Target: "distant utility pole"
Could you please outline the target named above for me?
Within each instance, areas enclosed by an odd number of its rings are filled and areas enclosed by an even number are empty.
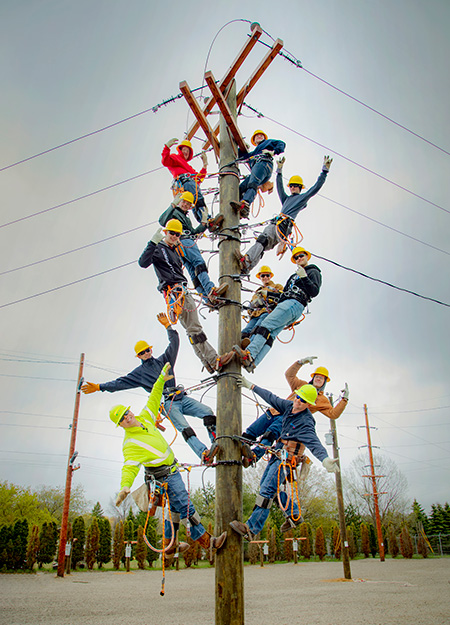
[[[385,561],[385,554],[381,526],[378,498],[378,494],[376,478],[385,477],[375,474],[373,457],[369,423],[367,405],[364,403],[365,425],[367,433],[370,467],[371,471],[370,475],[363,475],[362,477],[371,478],[372,482],[375,515],[379,550],[380,557],[380,561]]]
[[[72,478],[73,471],[76,470],[74,463],[76,457],[75,448],[79,409],[80,399],[80,388],[83,375],[83,371],[85,354],[83,352],[80,357],[79,370],[76,389],[76,393],[74,411],[71,432],[71,436],[66,477],[65,493],[60,533],[57,576],[64,577],[65,561],[65,553],[67,530],[69,510]]]
[[[340,535],[342,550],[344,574],[345,579],[351,579],[351,573],[347,531],[346,526],[344,500],[343,496],[341,472],[337,472],[335,475],[337,498],[340,530]],[[340,460],[336,425],[336,421],[334,419],[330,419],[330,427],[332,435],[333,455],[334,458]],[[329,396],[330,403],[333,405],[333,400],[332,396]]]

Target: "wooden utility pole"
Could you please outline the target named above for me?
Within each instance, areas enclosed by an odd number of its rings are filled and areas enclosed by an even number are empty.
[[[344,574],[345,579],[352,579],[351,574],[349,553],[347,532],[346,525],[341,472],[335,473],[335,475],[338,510],[339,517],[340,535],[342,550]],[[330,428],[332,433],[333,443],[333,458],[340,460],[336,425],[336,421],[334,419],[330,419]],[[329,397],[331,405],[333,405],[333,401],[332,397]]]
[[[219,447],[217,461],[232,461],[236,464],[216,466],[216,491],[215,522],[216,535],[225,530],[229,533],[225,547],[216,554],[216,577],[215,620],[216,625],[244,625],[243,562],[242,538],[230,529],[229,522],[235,519],[242,520],[242,473],[240,444],[229,438],[219,438],[223,436],[240,436],[242,431],[241,404],[241,391],[236,385],[236,376],[227,375],[219,378],[217,386],[217,432]],[[240,272],[234,252],[240,250],[239,222],[241,218],[230,208],[230,201],[239,201],[239,173],[236,165],[227,165],[237,159],[237,149],[224,117],[220,117],[220,211],[224,217],[220,240],[219,271],[219,282],[225,281],[229,284],[226,297],[236,303],[221,307],[219,311],[219,338],[218,345],[220,354],[229,352],[235,344],[240,344],[241,312],[240,306],[241,296]],[[236,117],[236,85],[233,79],[227,99],[228,108],[235,120]],[[240,364],[236,358],[226,368],[226,374],[240,374]]]
[[[364,405],[365,420],[367,435],[369,455],[371,474],[363,477],[370,477],[372,481],[374,504],[377,532],[379,551],[380,557],[380,561],[385,561],[385,554],[382,534],[378,498],[378,494],[376,478],[381,476],[375,475],[371,440],[367,406],[365,403]]]
[[[79,369],[76,390],[75,404],[72,425],[66,479],[65,492],[62,517],[60,533],[57,576],[64,577],[65,561],[65,553],[67,529],[71,490],[72,476],[74,470],[73,463],[75,459],[75,447],[78,419],[80,399],[80,385],[83,375],[83,371],[85,354],[83,352],[80,357]]]

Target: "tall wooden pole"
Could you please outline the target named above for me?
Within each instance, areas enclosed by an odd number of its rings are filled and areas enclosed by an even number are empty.
[[[242,520],[242,466],[237,464],[231,465],[219,465],[216,469],[216,534],[226,530],[228,534],[226,545],[216,556],[216,574],[215,621],[216,625],[244,625],[243,561],[242,538],[230,529],[229,522],[235,519]],[[230,207],[230,201],[238,201],[239,195],[238,189],[239,183],[237,165],[227,165],[237,158],[237,149],[222,115],[220,121],[220,211],[224,216],[219,259],[219,280],[227,282],[229,286],[226,297],[240,304],[241,292],[240,279],[235,280],[231,276],[239,277],[240,273],[234,254],[240,247],[238,226],[240,219]],[[242,429],[241,406],[241,393],[233,376],[224,376],[218,379],[217,390],[217,437],[224,436],[241,435]],[[241,310],[239,305],[229,304],[219,309],[219,354],[230,351],[235,344],[240,344],[241,320]],[[239,444],[228,438],[219,438],[220,451],[216,457],[218,461],[240,461],[241,456]],[[227,98],[227,103],[233,117],[236,118],[236,88],[234,79]],[[226,369],[226,373],[240,373],[240,364],[235,358]]]
[[[65,561],[65,553],[67,529],[71,490],[73,467],[73,460],[71,463],[75,449],[80,399],[80,382],[82,378],[83,372],[85,354],[83,352],[80,357],[79,369],[76,389],[76,393],[70,443],[67,469],[64,501],[60,533],[58,563],[57,576],[64,577]]]
[[[340,535],[342,550],[344,574],[345,579],[351,579],[351,574],[348,541],[345,516],[344,501],[343,496],[341,472],[335,474],[337,498],[340,530]],[[339,450],[336,424],[335,420],[330,419],[330,424],[333,440],[333,458],[340,460],[339,459]],[[329,397],[330,401],[333,405],[332,397]]]
[[[369,476],[372,481],[374,504],[376,522],[380,561],[385,561],[385,554],[381,528],[381,523],[379,509],[377,485],[376,480],[377,476],[375,474],[371,440],[367,406],[368,405],[364,404],[365,421],[366,425],[371,474]]]

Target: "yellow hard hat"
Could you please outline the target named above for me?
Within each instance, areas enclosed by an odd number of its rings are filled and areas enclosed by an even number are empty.
[[[323,375],[326,379],[328,383],[330,381],[328,369],[324,368],[326,367],[319,366],[314,372],[312,375],[313,378],[315,374],[319,375]]]
[[[264,273],[269,273],[272,278],[274,275],[269,266],[261,266],[258,273],[256,274],[256,278],[258,278],[259,279],[261,274]]]
[[[184,147],[184,146],[189,148],[190,150],[190,155],[187,160],[189,160],[192,158],[193,154],[193,150],[191,142],[188,140],[182,140],[177,147],[178,152],[181,154],[181,148]]]
[[[117,428],[121,419],[124,415],[130,408],[130,406],[127,407],[123,405],[116,405],[111,409],[109,414],[110,418]]]
[[[288,183],[287,185],[288,187],[293,184],[295,185],[299,185],[302,189],[303,187],[303,180],[300,176],[296,175],[295,175],[290,178]]]
[[[304,248],[302,247],[297,246],[292,250],[291,261],[292,262],[295,264],[294,256],[295,256],[300,253],[304,253],[307,255],[308,261],[311,259],[311,253]]]
[[[176,232],[181,234],[183,230],[181,222],[177,219],[171,219],[166,223],[164,231],[166,231],[164,232],[171,231]]]
[[[304,401],[312,405],[316,405],[315,402],[317,397],[318,391],[312,384],[306,384],[294,391],[295,395],[300,398]]]
[[[141,352],[149,348],[151,349],[152,347],[146,341],[142,340],[141,340],[136,343],[134,348],[136,356]]]
[[[254,140],[254,139],[256,135],[260,134],[264,135],[265,140],[269,139],[268,138],[267,134],[262,130],[258,129],[259,130],[255,130],[251,138],[251,143],[255,146],[257,145]]]
[[[187,191],[185,191],[180,197],[180,201],[183,200],[184,200],[192,204],[194,203],[194,196],[191,192]]]

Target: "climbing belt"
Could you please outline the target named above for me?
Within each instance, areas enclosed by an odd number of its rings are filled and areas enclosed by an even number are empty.
[[[300,230],[296,224],[290,217],[282,213],[281,212],[276,222],[276,229],[277,235],[281,242],[290,247],[291,251],[295,247],[299,245],[303,239],[303,236]],[[292,229],[287,235],[282,231],[286,227],[289,232],[289,225]]]
[[[285,512],[289,509],[289,504],[291,504],[291,511],[289,515],[292,519],[295,522],[299,520],[301,516],[301,509],[298,491],[298,484],[295,478],[295,465],[293,465],[287,461],[286,453],[283,449],[282,454],[282,459],[278,468],[277,477],[277,497],[280,509]],[[291,493],[287,493],[287,499],[286,506],[283,506],[280,495],[282,483],[286,480],[289,485],[290,483]],[[294,493],[296,498],[299,511],[298,517],[294,515]],[[281,482],[280,477],[282,468],[284,473],[283,482]],[[290,471],[288,476],[287,469]]]
[[[157,483],[155,479],[151,481],[149,489],[149,503],[148,510],[143,532],[144,541],[149,548],[155,552],[162,554],[162,582],[160,594],[163,597],[165,593],[165,552],[171,548],[175,539],[175,535],[171,513],[170,502],[167,491],[168,483]],[[162,520],[162,540],[163,538],[162,549],[158,549],[149,542],[146,535],[146,531],[150,515],[151,509],[157,500],[156,497],[161,494]],[[168,511],[169,521],[171,529],[171,538],[168,545],[165,544],[165,510],[166,500]]]
[[[176,324],[179,316],[183,310],[185,298],[185,289],[182,285],[178,284],[173,287],[169,285],[163,293],[167,306],[167,315],[172,325]]]

